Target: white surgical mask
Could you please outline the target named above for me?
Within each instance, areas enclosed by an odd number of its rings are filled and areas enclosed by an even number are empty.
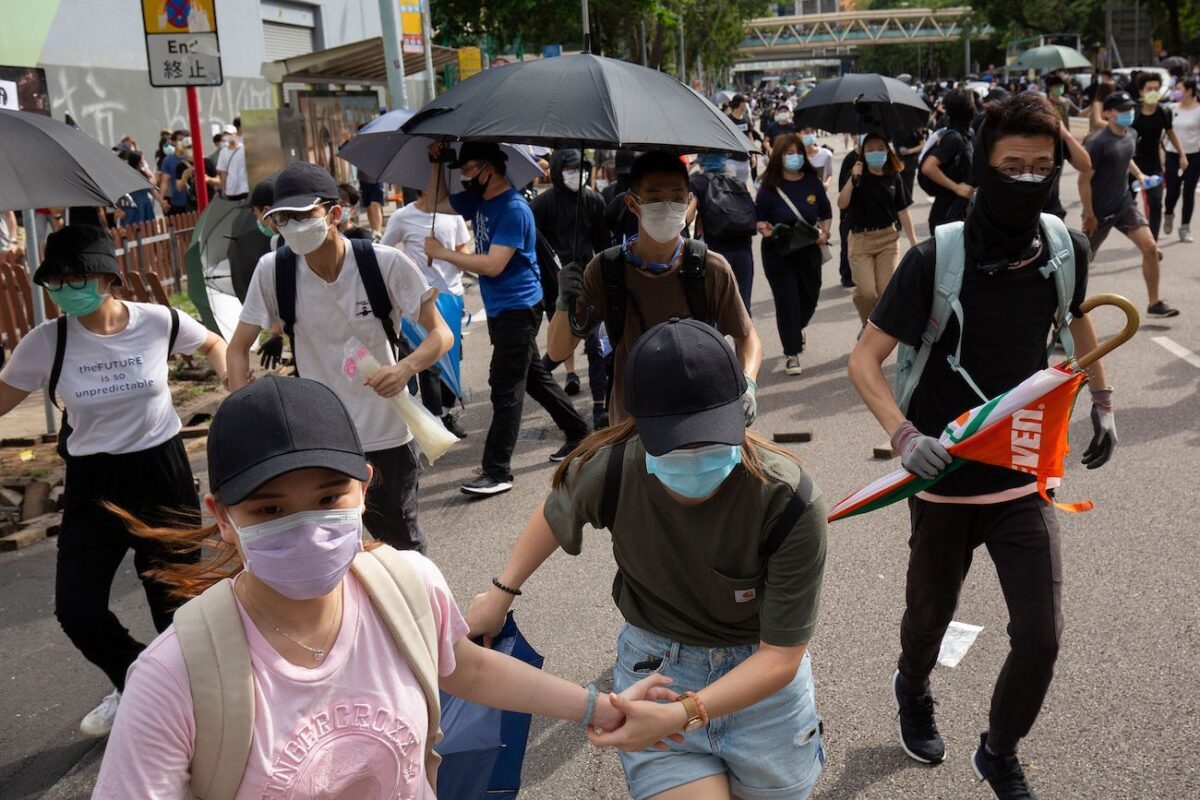
[[[663,201],[656,201],[640,204],[640,223],[646,234],[655,241],[661,243],[668,243],[674,241],[680,234],[685,224],[688,204],[679,202]]]
[[[602,192],[609,186],[610,182],[608,179],[600,178],[596,178],[596,189]]]
[[[576,169],[574,170],[564,170],[562,173],[562,179],[566,188],[574,192],[579,190],[581,178],[580,170]]]
[[[290,249],[300,255],[306,255],[318,249],[326,240],[328,229],[328,220],[326,216],[298,221],[292,220],[277,224],[277,229]]]
[[[1047,180],[1049,176],[1045,176],[1032,173],[1021,173],[1013,178],[1014,182],[1025,183],[1039,184]]]

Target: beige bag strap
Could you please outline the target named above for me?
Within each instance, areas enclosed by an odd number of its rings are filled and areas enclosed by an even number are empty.
[[[799,221],[807,221],[801,214],[787,194],[783,191],[781,187],[777,186],[775,190],[779,197],[782,199]]]
[[[430,601],[421,576],[402,554],[389,546],[380,546],[356,556],[352,568],[390,631],[401,655],[405,658],[425,693],[429,719],[425,764],[427,777],[431,786],[436,786],[436,770],[442,758],[431,748],[441,741],[437,630]]]
[[[174,627],[187,667],[195,717],[195,743],[191,766],[191,789],[194,797],[204,800],[233,800],[239,788],[249,756],[254,724],[254,688],[248,644],[234,595],[232,580],[224,579],[184,605],[175,614]]]

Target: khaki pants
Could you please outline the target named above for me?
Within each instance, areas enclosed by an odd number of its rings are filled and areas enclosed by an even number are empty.
[[[860,317],[861,324],[865,325],[897,265],[899,232],[891,228],[865,232],[851,232],[848,238],[849,257],[851,273],[855,285],[852,299]]]

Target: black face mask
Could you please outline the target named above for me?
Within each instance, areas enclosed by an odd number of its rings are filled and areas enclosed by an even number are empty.
[[[462,178],[461,181],[464,190],[475,196],[482,197],[486,191],[491,176],[489,175],[488,179],[483,181],[479,180],[484,170],[481,169],[473,178]]]

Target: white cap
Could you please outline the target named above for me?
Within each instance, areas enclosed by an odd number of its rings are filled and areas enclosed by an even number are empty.
[[[223,133],[232,135],[236,135],[238,131],[235,125],[230,124],[226,124],[222,129]]]

